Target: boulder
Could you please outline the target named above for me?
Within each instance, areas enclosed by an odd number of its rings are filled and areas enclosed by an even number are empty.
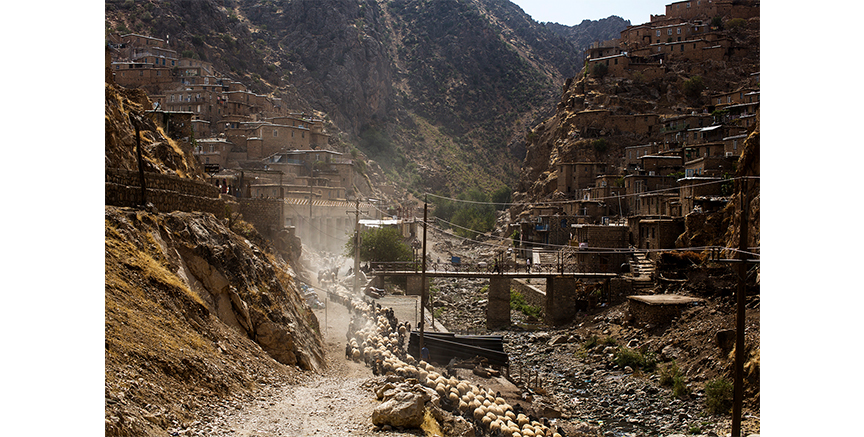
[[[374,425],[379,426],[389,425],[393,427],[415,428],[419,428],[423,422],[425,413],[425,405],[423,401],[423,396],[412,392],[404,391],[400,391],[388,400],[377,406],[372,413],[372,421]]]

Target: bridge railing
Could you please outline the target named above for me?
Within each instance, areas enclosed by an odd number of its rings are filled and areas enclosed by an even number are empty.
[[[427,271],[440,272],[489,273],[530,273],[543,274],[566,273],[580,273],[584,268],[580,269],[578,263],[544,263],[534,264],[530,266],[517,264],[512,262],[498,263],[477,262],[473,263],[459,263],[431,262],[427,261]],[[413,271],[419,273],[422,269],[422,262],[370,262],[370,268],[376,272],[398,272]]]

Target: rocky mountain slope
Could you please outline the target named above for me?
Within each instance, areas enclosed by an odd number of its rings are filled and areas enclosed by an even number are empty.
[[[225,220],[208,213],[186,212],[161,213],[151,210],[105,206],[105,435],[166,435],[168,430],[195,421],[196,409],[212,400],[248,394],[262,385],[296,381],[306,371],[317,372],[324,368],[324,351],[317,319],[298,290],[293,267],[273,251],[269,243],[243,220]],[[119,89],[106,82],[105,124],[106,128],[105,167],[137,169],[134,128],[130,119],[140,120],[145,171],[196,179],[201,172],[190,151],[177,144],[142,115],[150,100],[140,92]]]
[[[583,72],[566,81],[555,113],[536,125],[527,136],[527,149],[518,184],[514,189],[514,201],[532,201],[546,198],[556,190],[555,165],[559,162],[598,161],[610,163],[614,169],[624,174],[624,147],[664,140],[659,128],[651,134],[639,134],[623,130],[583,130],[572,122],[578,112],[594,110],[608,111],[610,115],[641,114],[657,114],[661,116],[672,116],[702,111],[708,102],[707,96],[713,93],[728,92],[750,82],[752,73],[759,71],[759,18],[753,18],[724,34],[733,41],[733,46],[747,49],[725,61],[698,61],[679,60],[664,63],[664,74],[652,79],[637,76],[629,78],[599,77]],[[685,81],[694,76],[702,77],[705,89],[698,97],[687,96],[683,90]],[[602,137],[606,147],[596,148],[593,141]]]
[[[537,23],[509,1],[490,0],[394,1],[390,2],[333,0],[307,1],[206,0],[191,2],[135,2],[112,0],[106,2],[106,31],[135,32],[161,37],[167,34],[172,48],[179,53],[212,62],[217,69],[249,85],[255,92],[278,95],[294,109],[323,112],[334,135],[332,149],[348,152],[356,145],[369,158],[378,161],[391,177],[414,189],[449,192],[475,187],[488,190],[515,183],[524,154],[524,133],[539,119],[546,117],[560,96],[561,84],[581,68],[583,48],[573,41],[608,39],[629,24],[613,16],[600,25],[580,24],[591,31],[566,31]]]

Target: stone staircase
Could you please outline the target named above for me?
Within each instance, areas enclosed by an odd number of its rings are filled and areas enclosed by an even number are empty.
[[[630,257],[630,273],[634,277],[632,282],[634,294],[649,290],[654,288],[655,284],[655,276],[656,270],[653,262],[647,258],[647,253],[643,252],[634,252]]]

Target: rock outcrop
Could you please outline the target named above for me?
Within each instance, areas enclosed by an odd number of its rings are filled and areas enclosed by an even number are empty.
[[[292,267],[266,247],[261,247],[234,232],[212,214],[176,212],[157,214],[134,209],[105,206],[105,359],[106,435],[150,435],[176,422],[187,423],[193,420],[196,406],[212,398],[253,390],[259,384],[289,378],[303,371],[319,371],[324,365],[324,350],[317,319],[298,291]]]

